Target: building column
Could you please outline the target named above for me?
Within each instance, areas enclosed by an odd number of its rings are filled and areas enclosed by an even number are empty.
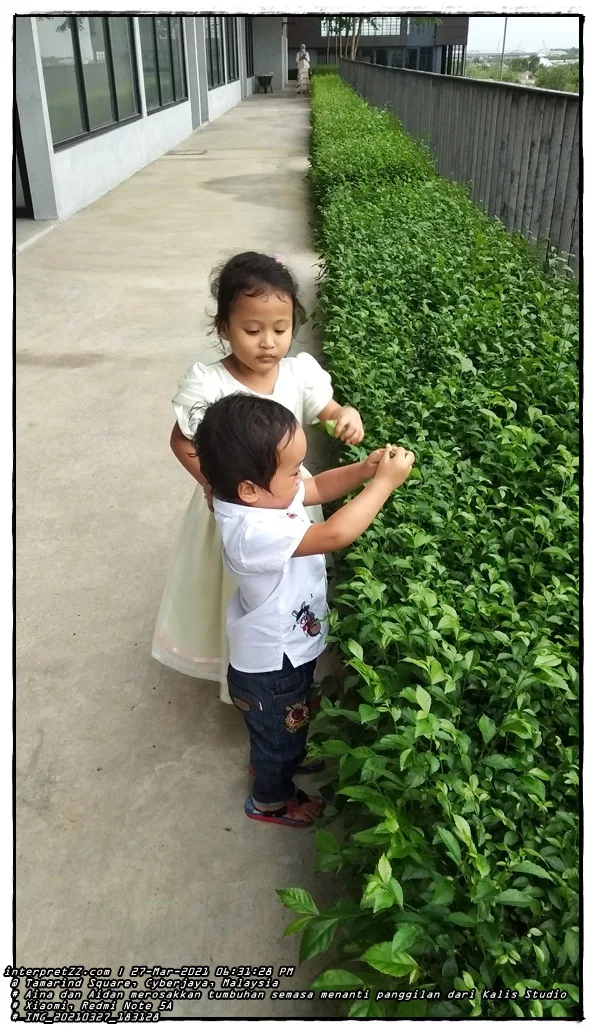
[[[134,52],[133,56],[136,60],[136,65],[138,72],[137,78],[141,108],[141,113],[143,118],[147,118],[147,106],[143,68],[142,44],[141,39],[139,18],[135,16],[132,20],[133,26],[133,38]]]
[[[192,16],[183,18],[185,42],[186,42],[187,71],[189,98],[191,105],[192,130],[198,129],[201,124],[201,112],[197,47],[195,23],[196,19]]]
[[[288,48],[287,25],[287,17],[282,17],[282,89],[286,88],[289,85],[288,80]]]
[[[41,59],[34,16],[15,16],[15,95],[34,218],[38,220],[55,220],[58,215],[53,179],[53,165],[54,153]]]
[[[237,17],[238,35],[238,45],[239,69],[241,88],[241,95],[243,101],[247,96],[247,73],[246,44],[245,17]]]
[[[205,31],[205,20],[203,16],[194,16],[194,24],[198,78],[198,83],[200,106],[200,123],[204,124],[209,122],[209,106],[207,73],[206,54]]]

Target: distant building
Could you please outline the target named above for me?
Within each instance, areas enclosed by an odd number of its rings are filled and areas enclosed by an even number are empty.
[[[428,25],[415,17],[384,15],[364,19],[356,59],[393,67],[448,74],[463,75],[465,67],[469,20],[467,16],[442,16],[440,25]],[[287,26],[289,79],[296,78],[296,53],[303,42],[309,51],[311,66],[336,62],[338,40],[333,25],[333,18],[310,16],[287,16]]]

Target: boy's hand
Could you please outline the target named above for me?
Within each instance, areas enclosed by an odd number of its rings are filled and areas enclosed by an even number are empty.
[[[385,453],[385,448],[379,448],[372,452],[363,463],[365,479],[368,480],[372,479],[376,473],[379,465]]]
[[[335,430],[335,437],[342,439],[345,443],[355,445],[361,443],[364,437],[364,429],[360,415],[357,410],[349,406],[343,406],[338,415]]]
[[[397,488],[406,481],[411,471],[415,458],[413,453],[402,448],[387,444],[384,450],[376,471],[375,480],[379,478],[390,483],[393,488]]]

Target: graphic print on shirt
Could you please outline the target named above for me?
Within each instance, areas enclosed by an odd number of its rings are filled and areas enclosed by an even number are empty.
[[[306,636],[317,637],[321,632],[321,622],[309,607],[308,603],[303,601],[301,605],[300,609],[292,611],[292,615],[295,617],[296,621],[292,629],[293,631],[299,625]],[[313,598],[311,593],[311,599]]]

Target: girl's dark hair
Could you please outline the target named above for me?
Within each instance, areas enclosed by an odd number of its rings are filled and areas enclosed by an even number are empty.
[[[211,279],[211,292],[217,306],[216,314],[213,320],[213,329],[220,335],[228,322],[232,308],[239,295],[243,293],[255,297],[273,293],[290,296],[293,306],[293,332],[295,333],[299,325],[306,320],[304,309],[299,300],[297,284],[291,272],[275,258],[255,252],[247,252],[235,256],[213,272]]]
[[[193,442],[202,472],[216,497],[229,502],[238,502],[238,486],[244,481],[249,481],[267,491],[279,465],[278,446],[285,437],[292,437],[296,431],[298,423],[293,413],[278,402],[242,393],[234,393],[219,400],[207,407],[194,435]]]

